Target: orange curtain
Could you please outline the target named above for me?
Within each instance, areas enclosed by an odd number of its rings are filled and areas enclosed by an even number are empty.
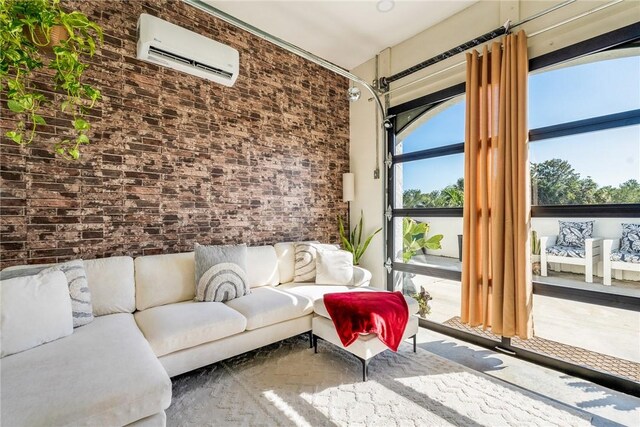
[[[467,54],[464,212],[463,219],[463,251],[461,321],[474,326],[490,327],[493,333],[507,337],[530,338],[533,329],[531,316],[532,294],[529,242],[530,229],[529,172],[527,137],[527,88],[528,68],[527,41],[525,32],[521,31],[516,35],[507,35],[502,43],[493,43],[490,53],[485,45],[481,57],[477,51]]]

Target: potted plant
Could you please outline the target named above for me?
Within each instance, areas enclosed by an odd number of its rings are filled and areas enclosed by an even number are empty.
[[[38,126],[46,123],[40,112],[41,107],[46,101],[44,94],[35,88],[32,81],[33,75],[45,68],[53,70],[52,87],[64,95],[59,104],[60,109],[71,116],[74,133],[73,137],[56,142],[54,148],[56,153],[66,158],[79,159],[80,146],[89,143],[88,133],[90,125],[86,118],[86,113],[100,97],[100,91],[82,80],[84,72],[88,66],[83,59],[94,55],[97,44],[103,41],[102,29],[79,11],[66,12],[60,7],[59,0],[0,0],[0,90],[7,92],[7,109],[16,114],[18,119],[14,128],[6,133],[6,137],[23,146],[32,142]]]
[[[407,263],[419,251],[423,249],[441,249],[441,240],[444,238],[442,234],[435,235],[426,240],[426,236],[428,233],[430,228],[428,223],[422,222],[419,223],[413,219],[406,216],[403,220],[403,262]]]
[[[418,302],[419,308],[418,313],[420,317],[426,317],[431,312],[431,308],[429,302],[433,299],[428,291],[427,292],[423,286],[420,287],[420,292],[410,295]]]
[[[541,271],[540,242],[536,231],[532,229],[531,234],[531,259],[532,271],[533,275],[540,275]]]
[[[353,265],[359,265],[359,261],[362,256],[368,247],[373,237],[383,229],[381,227],[376,230],[363,241],[362,242],[363,222],[363,213],[361,210],[361,217],[359,222],[350,233],[346,233],[341,215],[338,218],[339,232],[343,248],[353,254]]]

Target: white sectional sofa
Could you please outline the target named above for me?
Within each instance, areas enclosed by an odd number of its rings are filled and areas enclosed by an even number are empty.
[[[85,261],[85,268],[92,297],[93,312],[96,317],[90,324],[77,328],[70,336],[0,359],[0,394],[0,424],[4,426],[54,426],[76,425],[109,426],[125,425],[138,421],[138,425],[165,425],[164,411],[171,403],[171,381],[137,326],[133,314],[135,307],[134,263],[131,257],[115,257]]]
[[[91,323],[76,329],[72,335],[1,359],[1,424],[6,426],[75,425],[164,425],[166,420],[164,412],[171,402],[171,377],[311,330],[314,302],[328,292],[345,292],[370,284],[370,272],[355,266],[352,286],[325,285],[310,283],[294,283],[294,243],[279,243],[274,246],[248,247],[247,272],[251,294],[226,302],[194,302],[195,286],[194,252],[140,257],[117,257],[84,261],[96,319]]]

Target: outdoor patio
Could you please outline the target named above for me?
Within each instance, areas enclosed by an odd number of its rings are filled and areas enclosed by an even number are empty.
[[[533,275],[532,278],[534,282],[548,283],[549,284],[570,287],[577,287],[604,292],[617,293],[628,295],[640,296],[640,280],[620,280],[613,278],[611,286],[607,286],[603,284],[603,278],[598,275],[594,275],[594,283],[588,283],[585,282],[583,273],[576,273],[565,271],[556,271],[552,269],[549,269],[548,276]],[[428,255],[420,254],[413,257],[409,263],[416,264],[447,269],[461,272],[462,264],[457,258],[427,254]]]
[[[640,316],[639,312],[533,294],[534,339],[521,343],[522,347],[545,353],[555,357],[565,358],[572,357],[571,361],[616,374],[626,376],[637,381],[640,370]],[[422,285],[434,299],[430,302],[431,313],[427,316],[428,320],[465,330],[469,329],[480,334],[489,333],[459,324],[460,306],[460,282],[427,276],[404,273],[405,292],[412,286],[419,290]],[[588,284],[580,280],[585,276],[569,273],[554,273],[546,278],[559,286],[578,287],[623,294],[640,296],[640,282],[616,281],[610,286],[605,286],[600,283]],[[418,255],[410,263],[441,267],[460,271],[460,262],[454,258]],[[536,276],[534,280],[542,279]]]

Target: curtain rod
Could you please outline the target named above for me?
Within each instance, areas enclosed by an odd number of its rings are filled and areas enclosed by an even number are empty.
[[[502,26],[466,42],[428,59],[415,65],[405,69],[388,77],[383,77],[379,79],[379,87],[384,90],[389,89],[390,83],[401,79],[428,67],[436,64],[465,51],[508,33],[511,29],[538,18],[575,2],[577,0],[565,0],[565,1],[546,9],[527,18],[513,25],[508,21]]]
[[[270,42],[290,52],[310,61],[363,86],[372,94],[377,105],[378,111],[382,119],[382,122],[386,127],[387,119],[386,111],[377,95],[376,90],[367,82],[351,72],[311,53],[301,48],[234,17],[208,4],[201,0],[182,0],[183,2],[203,11],[224,21],[232,25]]]
[[[622,2],[623,0],[614,0],[612,1],[572,17],[530,34],[527,38],[531,38],[569,23],[597,12]],[[451,70],[467,63],[466,61],[462,61],[448,67],[405,84],[383,92],[379,95],[382,96],[387,95],[413,85]],[[542,12],[526,19],[510,27],[512,28],[530,21],[542,15],[541,14],[547,11],[542,11]],[[564,4],[561,3],[555,7],[556,9]]]

